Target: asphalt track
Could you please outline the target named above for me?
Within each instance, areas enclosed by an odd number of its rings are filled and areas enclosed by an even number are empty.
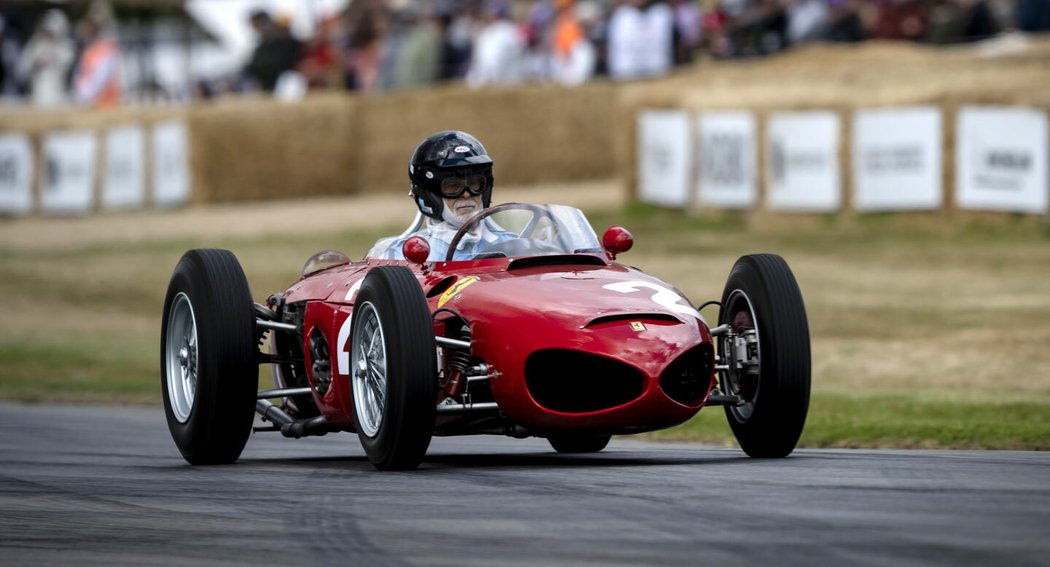
[[[379,474],[367,462],[353,433],[293,441],[263,432],[252,436],[239,464],[197,468],[185,464],[169,437],[160,408],[29,406],[0,403],[0,565],[458,565],[1050,565],[1050,452],[801,450],[785,460],[751,460],[735,449],[613,440],[606,452],[586,457],[559,456],[543,441],[487,437],[435,439],[420,471]]]

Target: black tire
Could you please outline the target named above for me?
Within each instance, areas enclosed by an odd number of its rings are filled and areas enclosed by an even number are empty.
[[[595,435],[563,434],[548,437],[548,441],[554,450],[560,453],[594,453],[602,451],[608,444],[611,438],[611,435]]]
[[[258,378],[256,329],[252,296],[244,273],[235,256],[227,250],[201,249],[186,252],[175,268],[165,298],[161,334],[161,385],[167,421],[172,438],[186,460],[193,465],[225,464],[237,461],[251,432],[254,420]]]
[[[759,458],[778,458],[787,456],[793,451],[802,433],[808,410],[811,379],[810,340],[804,301],[796,281],[788,265],[780,256],[768,254],[741,256],[730,273],[723,292],[719,324],[731,324],[738,332],[757,328],[758,370],[748,375],[737,375],[735,379],[725,372],[721,373],[721,386],[726,393],[742,395],[746,403],[740,406],[726,405],[725,410],[729,423],[740,446],[749,456]],[[727,352],[720,344],[720,352]]]
[[[378,470],[406,470],[416,468],[425,456],[434,429],[437,397],[436,344],[431,314],[421,287],[412,272],[403,266],[381,266],[370,271],[363,281],[354,306],[350,343],[352,389],[354,393],[353,418],[362,446],[370,461]],[[381,345],[383,350],[369,352],[366,345]],[[382,397],[377,405],[375,399],[380,392]],[[381,335],[382,341],[371,340]]]

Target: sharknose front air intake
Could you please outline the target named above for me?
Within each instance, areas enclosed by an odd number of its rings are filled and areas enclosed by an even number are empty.
[[[638,369],[618,361],[597,355],[567,349],[546,349],[535,352],[527,358],[525,372],[526,384],[531,395],[538,404],[549,410],[566,413],[584,413],[604,410],[625,404],[641,397],[645,386],[645,375]]]

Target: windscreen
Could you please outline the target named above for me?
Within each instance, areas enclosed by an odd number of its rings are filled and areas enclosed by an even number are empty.
[[[583,213],[574,207],[555,205],[516,204],[511,203],[492,207],[475,216],[461,230],[449,256],[458,259],[474,259],[586,253],[600,253],[602,249],[597,237]]]

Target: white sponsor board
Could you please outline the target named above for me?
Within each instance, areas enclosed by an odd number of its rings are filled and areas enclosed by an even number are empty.
[[[1047,213],[1050,188],[1048,180],[1048,130],[1046,113],[1034,109],[999,107],[962,107],[957,117],[956,146],[956,204],[961,209],[1041,213]]]
[[[43,141],[43,153],[44,166],[40,194],[41,209],[46,213],[63,214],[84,214],[90,212],[94,203],[95,168],[97,143],[95,134],[91,131],[68,131],[48,134]]]
[[[688,112],[675,110],[642,110],[638,116],[638,167],[639,199],[645,202],[666,207],[685,207],[689,202],[691,167],[691,132]]]
[[[854,116],[853,125],[852,163],[854,178],[853,207],[859,211],[928,210],[939,209],[943,203],[942,172],[942,121],[940,109],[933,107],[858,110]]]
[[[767,127],[767,153],[766,157],[767,191],[766,199],[769,207],[776,210],[824,212],[839,210],[842,202],[839,160],[840,129],[839,118],[836,113],[824,111],[777,113],[770,116]]]
[[[32,183],[34,163],[32,147],[28,137],[21,134],[6,134],[0,136],[0,214],[11,214],[18,215],[28,213],[32,207]]]
[[[748,112],[727,111],[704,113],[697,120],[700,141],[699,154],[699,173],[697,199],[700,204],[724,208],[753,208],[757,203],[758,198],[756,168],[756,123],[754,115]]]
[[[140,208],[144,203],[145,151],[145,135],[143,129],[136,125],[114,127],[107,131],[105,137],[106,151],[105,174],[101,200],[102,209],[117,209]]]
[[[152,131],[152,172],[153,202],[160,206],[182,206],[190,200],[190,179],[188,157],[187,131],[184,123],[179,121],[169,121],[156,124]]]

